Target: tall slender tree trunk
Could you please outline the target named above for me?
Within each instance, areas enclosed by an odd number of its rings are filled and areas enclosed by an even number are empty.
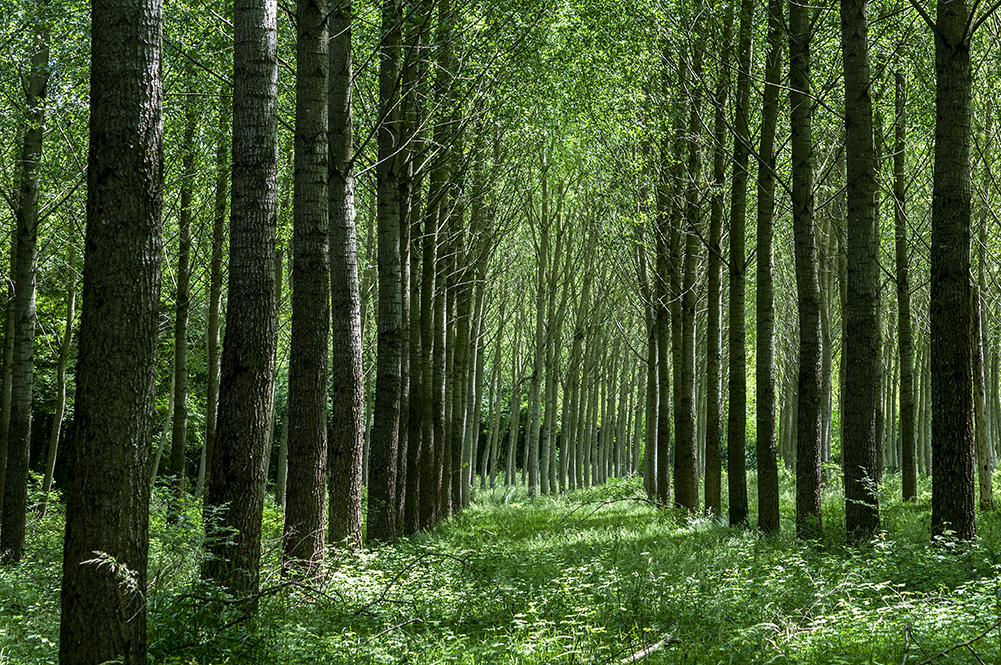
[[[877,213],[876,190],[877,161],[874,145],[868,50],[868,4],[866,0],[840,0],[845,91],[847,191],[847,298],[844,328],[845,383],[851,387],[844,397],[842,418],[846,527],[850,541],[860,542],[870,539],[879,530],[879,513],[876,493],[878,440],[876,422],[881,403],[880,395],[881,383],[880,356],[881,352]]]
[[[14,289],[12,317],[8,316],[7,336],[13,338],[11,364],[11,395],[4,483],[0,527],[0,561],[19,561],[24,553],[27,510],[28,471],[31,439],[34,374],[33,358],[36,320],[35,292],[39,214],[39,167],[42,151],[45,95],[49,74],[49,32],[44,20],[39,20],[35,32],[29,79],[25,91],[26,114],[20,168],[21,174],[17,208],[15,212],[16,234],[13,280]]]
[[[197,498],[204,496],[206,484],[211,476],[211,466],[216,430],[216,421],[219,390],[220,352],[220,313],[222,301],[223,269],[223,260],[226,226],[226,211],[229,195],[228,187],[230,156],[228,139],[229,129],[229,112],[228,103],[224,101],[219,104],[219,135],[217,144],[212,243],[210,266],[210,277],[206,340],[207,372],[205,435],[197,487]]]
[[[118,662],[127,665],[147,664],[147,624],[146,605],[149,505],[149,456],[153,433],[162,232],[162,115],[161,39],[162,7],[157,0],[128,4],[98,0],[92,3],[90,117],[86,235],[83,282],[83,302],[78,354],[73,434],[67,446],[67,461],[72,471],[66,490],[66,526],[63,553],[59,662],[68,665]],[[127,571],[130,582],[125,585],[118,571]]]
[[[797,0],[790,0],[789,11],[790,85],[792,171],[792,199],[799,326],[799,344],[796,443],[796,472],[797,536],[802,539],[815,539],[821,534],[820,498],[821,494],[821,412],[820,395],[821,371],[820,298],[815,230],[813,180],[812,119],[812,104],[810,80],[810,40],[812,31],[808,6]]]
[[[909,266],[907,240],[905,160],[906,146],[906,90],[904,75],[898,70],[895,74],[895,125],[894,180],[893,188],[894,200],[895,248],[898,313],[898,351],[900,359],[900,427],[902,462],[902,492],[904,501],[917,501],[917,461],[915,419],[915,391],[913,374],[914,354],[911,326]]]
[[[296,97],[294,170],[292,292],[292,340],[289,364],[289,384],[286,420],[288,424],[287,475],[295,481],[287,486],[283,535],[284,557],[306,576],[321,576],[325,538],[325,510],[327,499],[327,361],[329,349],[330,304],[328,181],[329,50],[327,17],[328,7],[317,0],[298,0],[296,10]]]
[[[527,447],[528,484],[530,494],[534,497],[540,493],[540,486],[539,467],[542,400],[542,387],[544,379],[546,348],[546,290],[549,283],[547,276],[550,266],[550,224],[548,204],[548,171],[547,156],[543,152],[541,170],[541,210],[538,216],[538,227],[539,237],[536,267],[537,273],[536,298],[535,342],[533,372],[530,384],[530,429]]]
[[[727,126],[726,110],[730,81],[730,43],[732,39],[733,5],[727,4],[722,43],[722,56],[717,77],[714,105],[713,189],[709,225],[706,387],[705,470],[704,484],[706,511],[714,515],[721,515],[722,451],[722,272],[723,259],[721,248],[725,181]]]
[[[982,511],[994,510],[994,500],[992,484],[992,472],[986,390],[984,351],[984,339],[982,335],[982,326],[981,297],[979,287],[975,286],[973,290],[973,326],[972,330],[974,394],[974,403],[976,434],[976,459],[979,490],[979,504]]]
[[[663,276],[655,275],[651,278],[646,241],[645,226],[641,224],[637,230],[636,246],[638,277],[645,302],[646,328],[647,335],[646,378],[644,395],[643,420],[644,424],[643,445],[644,453],[642,470],[644,490],[649,500],[655,501],[657,497],[657,479],[656,475],[657,463],[657,418],[659,403],[658,372],[658,342],[657,313],[660,309],[659,302],[660,289],[654,287]],[[654,230],[655,246],[659,246],[659,232],[655,225]],[[583,342],[584,331],[578,322],[579,336]],[[575,384],[571,389],[578,391]]]
[[[400,0],[382,0],[382,35],[379,79],[380,121],[378,128],[379,161],[377,168],[378,194],[378,257],[379,279],[378,340],[377,372],[368,497],[367,541],[394,542],[396,533],[396,505],[397,451],[400,421],[402,342],[402,292],[398,155],[400,147],[399,89],[402,7]]]
[[[191,249],[191,231],[195,153],[194,137],[197,126],[197,114],[193,100],[189,97],[185,102],[186,107],[183,143],[181,197],[179,215],[178,252],[176,276],[174,342],[175,379],[173,384],[174,396],[174,407],[171,434],[170,472],[174,509],[179,511],[185,490],[187,427],[188,353],[188,330],[190,299]]]
[[[355,217],[353,149],[352,44],[353,11],[351,0],[340,0],[333,5],[328,19],[329,47],[328,129],[329,151],[328,197],[331,297],[331,426],[328,438],[328,515],[327,542],[336,545],[360,546],[362,535],[361,503],[365,400],[362,354],[362,328]]]
[[[205,572],[210,577],[237,591],[255,593],[259,585],[262,515],[266,481],[269,411],[273,401],[277,320],[274,255],[277,194],[277,8],[273,0],[236,0],[234,7],[234,30],[233,165],[227,322],[223,345],[216,438],[205,506],[219,511],[218,528],[232,530],[233,538],[215,538]]]
[[[742,0],[740,6],[738,41],[737,76],[734,105],[734,141],[730,212],[729,304],[728,351],[729,362],[728,385],[727,446],[728,517],[731,525],[746,524],[749,512],[747,493],[746,464],[746,431],[747,411],[745,310],[746,232],[748,166],[751,147],[749,125],[750,84],[752,53],[752,29],[754,14],[753,0]]]
[[[687,173],[685,199],[685,246],[681,290],[681,343],[680,366],[676,371],[676,379],[680,384],[679,397],[675,403],[676,436],[674,461],[675,503],[693,512],[699,509],[699,488],[696,416],[695,352],[696,348],[695,322],[696,314],[696,272],[699,259],[699,241],[700,210],[699,201],[702,160],[699,136],[701,125],[701,103],[702,43],[698,41],[693,47],[692,58],[683,65],[692,69],[692,78],[684,87],[690,97],[689,108]]]
[[[964,541],[976,536],[974,434],[972,384],[970,245],[971,240],[970,161],[971,111],[971,74],[970,9],[968,0],[938,3],[936,22],[936,129],[933,186],[930,299],[933,482],[932,487],[932,533],[939,536],[948,530]]]
[[[671,155],[677,156],[677,150],[671,145],[678,141],[664,128],[661,140],[661,165],[657,191],[657,207],[655,236],[656,248],[656,268],[653,282],[655,303],[656,366],[658,395],[657,400],[653,485],[658,503],[663,506],[670,506],[670,491],[671,391],[670,370],[678,364],[669,362],[671,351],[678,348],[671,338],[672,332],[681,332],[674,314],[680,296],[677,283],[677,205],[672,200],[672,193],[677,192],[677,182],[670,182],[674,169],[670,168]],[[668,65],[669,54],[665,48],[662,64],[662,91],[668,92],[670,84]]]
[[[66,381],[66,368],[72,347],[73,334],[73,327],[75,316],[77,292],[77,283],[74,278],[68,288],[67,297],[67,310],[64,330],[57,363],[56,392],[56,402],[51,435],[47,452],[45,470],[42,487],[44,504],[41,509],[44,513],[51,489],[65,410],[67,386]]]

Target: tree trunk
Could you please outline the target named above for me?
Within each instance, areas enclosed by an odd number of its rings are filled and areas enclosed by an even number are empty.
[[[675,504],[696,512],[699,507],[699,488],[697,447],[695,362],[696,272],[699,259],[699,235],[700,215],[699,202],[701,175],[701,149],[699,137],[701,125],[701,82],[702,62],[701,43],[696,43],[690,62],[686,60],[683,66],[691,68],[694,80],[683,85],[689,96],[688,153],[685,201],[685,246],[681,290],[681,342],[680,365],[676,370],[676,381],[680,383],[679,396],[675,403],[676,438],[674,460]]]
[[[217,531],[210,529],[210,536],[232,529],[234,538],[214,538],[204,573],[236,591],[255,593],[259,585],[262,513],[265,492],[267,461],[264,457],[269,435],[269,409],[273,401],[277,321],[274,260],[277,183],[277,112],[276,6],[272,0],[236,0],[234,7],[235,48],[234,52],[233,163],[227,320],[223,344],[216,436],[205,507],[218,513]]]
[[[894,75],[896,91],[896,145],[893,152],[894,235],[897,264],[897,341],[900,358],[900,447],[903,460],[901,466],[904,501],[918,501],[918,467],[914,415],[914,346],[911,333],[911,288],[907,255],[907,183],[904,168],[907,138],[906,91],[904,85],[904,75],[898,71]]]
[[[397,451],[400,422],[402,343],[402,270],[400,246],[399,161],[397,154],[400,148],[399,87],[402,7],[401,0],[382,0],[382,34],[379,78],[380,122],[378,129],[378,258],[379,280],[378,339],[377,371],[368,496],[367,541],[394,542],[396,533],[396,503]]]
[[[820,499],[821,495],[821,410],[820,399],[821,367],[820,304],[814,212],[812,131],[812,102],[810,84],[810,47],[811,27],[808,7],[797,0],[789,0],[790,88],[792,169],[792,200],[799,327],[799,343],[796,448],[797,492],[797,537],[807,540],[818,538],[821,533]]]
[[[932,533],[939,536],[948,530],[964,541],[976,536],[974,434],[972,391],[971,307],[970,258],[971,224],[970,182],[971,66],[968,0],[939,3],[937,8],[936,47],[936,127],[932,222],[930,299],[933,485],[932,490]]]
[[[328,20],[329,48],[328,128],[329,154],[327,187],[330,241],[330,412],[332,416],[327,443],[328,510],[326,540],[333,545],[361,546],[361,455],[364,437],[365,387],[361,361],[361,300],[358,283],[358,255],[354,219],[354,177],[351,82],[353,77],[351,62],[351,29],[353,19],[350,0],[342,0],[332,6]]]
[[[34,372],[33,359],[36,319],[36,300],[35,289],[37,254],[39,167],[42,151],[45,97],[49,73],[49,31],[40,19],[35,29],[34,49],[25,94],[27,114],[24,120],[24,136],[20,163],[21,179],[15,216],[16,235],[13,282],[13,316],[8,317],[7,337],[12,337],[10,416],[7,432],[6,469],[2,492],[2,524],[0,528],[0,561],[8,562],[19,561],[24,553],[27,510],[28,472],[31,442]]]
[[[224,101],[219,105],[219,136],[216,155],[216,176],[214,198],[214,209],[207,325],[207,374],[205,436],[198,478],[197,498],[204,496],[206,484],[210,479],[215,436],[219,385],[220,317],[223,276],[223,259],[226,225],[226,209],[229,197],[228,186],[230,152],[227,137],[229,133],[229,105]]]
[[[77,282],[73,279],[68,289],[67,298],[67,310],[64,330],[57,363],[56,394],[56,402],[51,435],[46,458],[45,473],[42,486],[43,500],[42,513],[44,514],[51,489],[65,408],[67,387],[66,382],[66,367],[72,347],[73,329],[75,314],[77,291]]]
[[[727,119],[726,110],[730,79],[730,43],[732,39],[732,5],[727,4],[722,41],[722,59],[719,66],[714,103],[713,193],[711,202],[708,257],[708,293],[706,386],[705,479],[704,484],[706,511],[713,515],[721,515],[722,449],[722,270],[723,259],[721,247],[726,166]]]
[[[548,199],[548,169],[545,152],[542,154],[541,185],[542,194],[541,211],[538,216],[539,239],[536,266],[537,274],[536,299],[535,342],[533,372],[530,384],[530,428],[527,446],[528,485],[531,496],[539,496],[540,489],[539,465],[542,398],[542,386],[544,378],[546,349],[546,289],[548,284],[547,275],[549,267],[549,249],[550,245]]]
[[[300,568],[299,573],[309,577],[321,576],[324,549],[327,466],[327,360],[329,348],[330,303],[328,186],[329,168],[328,159],[329,67],[327,7],[314,0],[298,0],[296,8],[296,94],[294,171],[292,293],[292,340],[289,364],[289,384],[286,420],[288,424],[287,475],[295,480],[287,488],[283,535],[285,560]]]
[[[876,420],[881,403],[879,270],[876,183],[877,163],[874,145],[868,45],[868,3],[864,0],[840,0],[845,88],[847,193],[847,301],[844,316],[844,355],[846,384],[852,387],[844,396],[842,419],[846,527],[849,540],[859,544],[870,539],[879,531],[877,448],[881,443],[876,437]]]
[[[162,234],[162,133],[161,38],[162,8],[157,1],[118,5],[100,0],[92,4],[90,121],[83,303],[78,352],[73,435],[67,445],[67,462],[72,471],[66,490],[66,528],[63,552],[59,662],[67,665],[118,662],[128,665],[146,665],[146,602],[149,508],[149,456],[153,431]],[[127,571],[128,585],[116,571]]]
[[[981,300],[979,287],[974,287],[972,294],[974,299],[972,307],[974,316],[972,332],[973,342],[974,411],[975,410],[977,473],[979,488],[979,504],[982,511],[990,511],[994,509],[988,415],[987,411],[984,351],[984,340],[982,335],[981,314]]]
[[[729,306],[728,348],[729,358],[728,393],[727,446],[728,517],[731,525],[746,524],[749,512],[747,493],[746,464],[746,430],[747,414],[745,300],[747,186],[749,157],[751,147],[749,126],[750,82],[752,54],[752,29],[754,14],[753,0],[742,0],[740,6],[737,69],[737,81],[734,104],[734,139],[730,213]]]
[[[183,141],[182,172],[180,200],[175,304],[174,347],[175,378],[173,386],[174,394],[174,408],[172,421],[170,466],[171,488],[174,504],[171,511],[179,513],[185,490],[187,429],[188,351],[188,327],[190,300],[191,252],[191,228],[195,155],[194,135],[197,128],[197,116],[193,101],[187,98]]]

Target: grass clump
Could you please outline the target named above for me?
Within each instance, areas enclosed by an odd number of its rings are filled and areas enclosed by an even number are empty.
[[[844,540],[844,499],[834,482],[824,496],[824,540],[807,545],[794,540],[792,477],[783,473],[783,533],[768,539],[752,529],[729,527],[719,520],[656,507],[644,499],[639,479],[627,479],[557,497],[529,498],[523,487],[480,492],[474,506],[430,532],[388,547],[329,553],[324,582],[311,586],[281,579],[279,561],[280,514],[270,506],[265,517],[265,583],[254,614],[243,602],[199,581],[198,568],[204,555],[200,507],[191,503],[180,520],[167,522],[159,491],[154,501],[148,592],[151,663],[512,663],[616,663],[640,653],[642,663],[839,663],[1001,662],[1001,553],[1001,524],[992,512],[979,515],[980,538],[971,543],[929,539],[929,488],[924,485],[917,504],[899,503],[899,479],[890,475],[883,484],[883,532],[868,548],[848,549]],[[56,509],[34,524],[27,561],[0,571],[0,663],[55,663],[62,517]]]

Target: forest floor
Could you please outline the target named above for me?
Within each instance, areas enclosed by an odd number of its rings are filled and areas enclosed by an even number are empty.
[[[305,585],[282,579],[279,563],[281,517],[270,503],[265,516],[265,577],[256,615],[197,580],[203,552],[199,507],[191,504],[180,523],[166,524],[162,492],[154,495],[148,593],[150,662],[187,664],[432,663],[588,664],[623,663],[1001,663],[1001,522],[996,514],[980,514],[977,540],[966,544],[930,539],[930,483],[925,478],[917,505],[899,501],[899,476],[887,476],[881,498],[884,533],[869,547],[854,551],[845,547],[843,495],[834,481],[824,493],[824,541],[805,545],[794,540],[793,478],[783,471],[782,534],[776,538],[655,507],[644,499],[640,479],[626,479],[563,496],[529,499],[523,487],[478,491],[475,505],[430,533],[387,546],[328,556],[323,584]],[[63,518],[58,508],[31,523],[28,556],[22,564],[0,568],[0,664],[56,663]],[[753,520],[755,478],[749,477]]]

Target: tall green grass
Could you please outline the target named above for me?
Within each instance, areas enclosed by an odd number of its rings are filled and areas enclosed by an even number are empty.
[[[330,555],[323,584],[309,586],[282,579],[279,570],[280,515],[270,506],[265,517],[265,588],[254,614],[242,602],[198,581],[198,568],[204,552],[199,507],[191,504],[180,522],[168,524],[159,492],[154,501],[148,601],[152,663],[465,663],[615,663],[644,652],[641,663],[1001,663],[1001,627],[983,632],[1001,619],[1001,524],[995,514],[979,515],[979,539],[969,544],[929,539],[930,487],[923,483],[917,505],[899,502],[899,477],[888,476],[881,489],[884,533],[869,546],[855,551],[844,546],[844,499],[835,481],[824,491],[824,540],[806,545],[793,539],[793,478],[782,472],[782,534],[774,538],[646,502],[638,479],[628,479],[558,497],[529,498],[523,488],[480,491],[473,507],[433,531],[391,546]],[[27,561],[0,569],[0,663],[56,663],[62,518],[57,509],[33,524]]]

